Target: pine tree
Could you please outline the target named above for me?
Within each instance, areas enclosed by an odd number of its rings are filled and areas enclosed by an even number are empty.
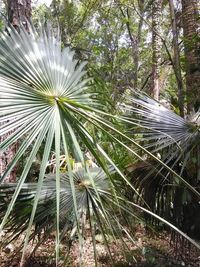
[[[187,96],[188,106],[188,113],[194,110],[198,110],[200,105],[200,35],[198,19],[199,18],[198,9],[198,0],[182,0],[182,16],[184,40],[185,54],[185,59],[186,81]]]
[[[8,22],[14,27],[15,27],[18,32],[20,32],[20,26],[24,26],[28,32],[28,24],[30,20],[31,16],[31,0],[8,0],[7,2],[7,6]],[[17,150],[18,144],[17,145],[16,143],[11,146],[4,152],[2,154],[0,151],[0,176],[1,178],[6,169],[8,164],[10,163]],[[4,182],[15,182],[16,180],[16,168],[17,167],[13,168],[11,172],[4,180]],[[8,136],[4,135],[0,137],[0,142],[2,142]]]

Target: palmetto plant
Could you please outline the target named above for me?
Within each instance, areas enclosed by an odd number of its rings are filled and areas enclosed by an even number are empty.
[[[145,96],[138,95],[129,100],[129,105],[123,105],[127,114],[124,118],[132,125],[132,132],[136,137],[151,153],[158,154],[161,159],[169,166],[182,176],[182,179],[175,179],[174,175],[159,164],[149,158],[149,163],[140,163],[131,170],[132,182],[142,195],[153,211],[171,221],[188,234],[195,238],[200,238],[200,230],[199,226],[200,218],[198,215],[194,217],[192,214],[199,214],[200,209],[199,200],[199,181],[200,167],[199,169],[200,156],[199,152],[200,146],[200,129],[199,112],[187,119],[182,118],[170,110],[169,110],[157,102]],[[196,193],[191,189],[195,187]]]
[[[94,222],[96,221],[100,227],[99,231],[102,230],[103,225],[108,224],[107,218],[109,217],[110,222],[112,221],[113,205],[112,189],[108,178],[104,171],[100,168],[94,167],[87,171],[82,168],[71,173],[74,184],[74,191],[76,200],[77,218],[74,211],[73,192],[71,187],[69,174],[65,173],[60,175],[60,196],[59,225],[61,234],[60,238],[68,236],[69,243],[74,238],[78,226],[82,228],[78,230],[83,232],[87,221],[86,218],[89,218],[90,229],[94,238],[95,233]],[[55,185],[56,181],[56,176],[53,174],[48,174],[45,178],[38,199],[38,203],[33,223],[35,227],[32,230],[30,239],[34,239],[38,236],[41,244],[52,232],[56,231],[55,213],[56,215],[56,189]],[[37,183],[24,183],[21,188],[20,192],[18,196],[11,215],[6,224],[6,228],[10,234],[4,242],[4,245],[8,244],[13,240],[14,240],[28,228],[29,220],[31,214],[35,196],[37,189]],[[8,184],[2,184],[0,190],[0,198],[1,202],[0,207],[0,215],[4,215],[7,209],[10,200],[15,190],[17,185],[13,183]],[[109,168],[109,172],[113,173],[113,168]],[[76,223],[76,218],[82,224]]]
[[[28,34],[22,27],[19,33],[9,27],[7,32],[2,33],[0,41],[0,123],[1,127],[0,135],[7,136],[0,146],[1,152],[5,151],[11,144],[18,141],[19,148],[1,179],[1,183],[26,152],[30,152],[22,171],[14,185],[2,185],[1,192],[5,198],[4,191],[9,193],[9,204],[5,203],[1,208],[4,216],[1,222],[1,229],[10,224],[20,225],[18,234],[27,228],[23,256],[27,244],[30,239],[33,224],[37,223],[39,209],[41,205],[41,195],[46,196],[45,190],[50,190],[54,184],[53,193],[55,207],[51,210],[55,213],[54,223],[56,227],[56,256],[58,264],[59,252],[59,246],[61,237],[60,228],[63,223],[62,216],[62,197],[64,176],[60,172],[60,155],[64,153],[68,169],[67,182],[71,189],[70,207],[73,207],[73,215],[75,219],[77,230],[79,230],[79,201],[77,197],[77,189],[70,163],[71,156],[76,156],[82,165],[84,170],[90,177],[90,171],[85,163],[85,152],[90,151],[99,167],[106,173],[112,189],[114,184],[110,178],[110,169],[106,166],[110,163],[123,180],[127,180],[106,152],[97,141],[97,137],[90,133],[88,125],[92,125],[95,130],[107,135],[108,140],[115,140],[118,144],[124,145],[116,136],[120,134],[122,139],[126,137],[113,127],[114,117],[104,112],[104,105],[99,104],[96,94],[91,93],[92,87],[88,78],[83,79],[85,63],[80,63],[74,59],[74,52],[67,47],[62,50],[58,32],[56,37],[52,30],[42,29],[39,34],[32,28]],[[37,184],[23,184],[41,146],[44,150]],[[49,177],[44,180],[47,165],[53,147],[55,151],[55,175],[49,185]],[[26,192],[26,197],[30,197],[30,190],[34,190],[31,196],[31,206],[22,210],[26,213],[20,217],[16,216],[18,209],[22,205],[20,201],[22,195]],[[99,201],[101,200],[98,185],[93,179],[91,173],[91,184]],[[108,215],[104,210],[104,218]],[[102,178],[101,184],[105,183]],[[23,217],[22,221],[17,220]],[[91,193],[91,189],[86,192]]]
[[[116,120],[127,122],[127,118],[123,118],[106,112],[106,103],[99,103],[97,94],[92,93],[92,84],[90,79],[82,77],[86,74],[83,68],[86,64],[74,59],[74,52],[67,48],[62,49],[59,34],[43,28],[39,34],[31,27],[29,34],[21,27],[20,34],[11,28],[1,34],[0,45],[0,135],[7,136],[0,146],[2,153],[13,143],[18,142],[19,148],[1,179],[2,184],[5,178],[25,153],[29,152],[22,171],[19,175],[16,184],[1,185],[0,194],[2,201],[0,207],[2,218],[0,230],[6,227],[13,228],[14,237],[25,231],[25,236],[22,263],[29,240],[42,229],[46,229],[46,235],[56,228],[56,261],[59,262],[59,246],[63,235],[67,233],[71,223],[76,231],[81,245],[83,241],[80,224],[85,210],[90,224],[91,233],[94,233],[92,217],[96,220],[109,250],[109,245],[106,239],[106,228],[117,239],[120,235],[120,231],[124,230],[117,215],[123,216],[120,210],[128,212],[129,217],[133,215],[132,209],[141,207],[127,201],[122,195],[121,180],[133,190],[134,188],[108,153],[114,146],[110,146],[109,141],[122,147],[134,156],[142,160],[144,159],[142,153],[138,154],[139,150],[151,157],[174,175],[177,179],[181,179],[181,177],[149,151],[116,127]],[[41,146],[43,147],[43,154],[37,183],[25,183],[29,171]],[[46,169],[51,155],[52,147],[55,151],[55,174],[45,177]],[[88,168],[85,156],[85,151],[90,151],[99,169]],[[74,173],[71,167],[70,160],[76,157],[84,169]],[[60,157],[63,153],[65,156],[68,173],[63,175],[60,170]],[[107,150],[102,146],[97,133],[106,136],[107,142]],[[113,178],[110,173],[115,170],[117,179]],[[198,193],[194,188],[188,185],[197,195]],[[46,205],[50,206],[49,210],[44,210]],[[95,248],[95,241],[93,237],[93,244]],[[70,215],[66,219],[66,214]],[[47,223],[44,223],[44,217]],[[147,212],[152,213],[142,208]]]

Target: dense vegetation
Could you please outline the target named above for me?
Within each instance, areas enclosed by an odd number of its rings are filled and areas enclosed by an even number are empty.
[[[171,238],[177,248],[182,244],[189,249],[191,245],[200,250],[200,194],[199,190],[200,172],[200,124],[199,120],[200,86],[200,59],[199,4],[197,0],[189,1],[158,0],[118,1],[67,1],[53,0],[50,6],[42,5],[33,6],[31,15],[31,0],[18,3],[13,0],[6,2],[1,14],[0,63],[0,150],[1,179],[0,190],[0,209],[1,223],[0,230],[4,231],[1,246],[5,247],[10,243],[22,240],[18,248],[22,252],[21,266],[25,263],[28,244],[33,241],[33,253],[55,233],[55,266],[68,264],[70,248],[76,243],[79,248],[78,258],[81,266],[84,262],[84,251],[89,237],[94,257],[94,265],[98,265],[98,238],[102,239],[112,266],[117,263],[113,253],[113,243],[120,247],[121,254],[135,256],[131,248],[135,244],[134,235],[139,222],[157,231],[166,230],[171,233]],[[67,249],[61,248],[64,243]]]

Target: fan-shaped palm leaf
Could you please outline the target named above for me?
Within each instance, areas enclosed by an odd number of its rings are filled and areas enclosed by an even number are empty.
[[[176,114],[151,98],[141,95],[137,95],[137,97],[131,97],[130,104],[126,105],[127,104],[121,106],[130,114],[124,117],[135,126],[133,132],[136,136],[140,135],[139,136],[138,140],[146,142],[146,146],[150,151],[154,152],[158,152],[166,148],[170,147],[171,155],[167,154],[170,156],[170,160],[176,158],[180,159],[182,155],[186,153],[190,153],[191,149],[192,149],[199,144],[199,136],[200,136],[198,119],[199,113],[195,114],[190,120],[186,120]]]
[[[111,190],[110,182],[105,173],[101,168],[94,167],[87,170],[83,169],[72,172],[72,175],[75,187],[75,194],[79,219],[91,204],[89,199],[91,199],[96,207],[96,210],[100,211],[102,209],[99,197],[102,199],[104,194],[110,194]],[[36,235],[42,233],[43,231],[48,233],[54,231],[56,227],[55,221],[56,207],[56,189],[55,185],[56,181],[56,174],[49,174],[45,178],[41,188],[40,194],[38,199],[38,203],[34,219],[35,231],[32,235],[32,239]],[[10,230],[12,234],[10,238],[13,240],[20,234],[28,228],[28,224],[34,202],[34,200],[38,185],[37,183],[24,183],[21,188],[20,192],[15,203],[14,208],[8,221],[7,220],[6,228]],[[60,226],[62,230],[62,237],[65,233],[75,222],[75,214],[73,201],[73,197],[69,174],[65,173],[60,175],[60,210],[59,214],[60,218]],[[1,201],[0,210],[1,218],[6,211],[9,202],[16,189],[17,184],[12,183],[10,184],[2,184],[0,187],[0,197]],[[6,243],[9,243],[11,240],[7,238]],[[113,169],[109,169],[111,174]]]
[[[188,192],[188,188],[194,188],[199,192],[198,182],[200,169],[199,164],[200,159],[199,154],[200,141],[199,122],[199,113],[197,113],[191,118],[186,120],[166,108],[154,100],[141,95],[131,98],[129,105],[122,105],[126,112],[124,119],[128,121],[132,126],[131,132],[135,135],[140,142],[143,142],[144,146],[153,153],[159,153],[162,160],[169,166],[174,169],[182,176],[181,180],[175,178],[174,174],[167,171],[154,161],[149,160],[149,164],[139,164],[134,167],[131,172],[132,178],[131,180],[136,187],[139,187],[139,192],[143,195],[145,200],[150,206],[153,211],[170,220],[183,230],[194,237],[194,232],[199,236],[199,218],[192,219],[189,210],[193,210],[197,214],[200,208],[199,203],[199,198]],[[191,228],[190,222],[194,226]]]

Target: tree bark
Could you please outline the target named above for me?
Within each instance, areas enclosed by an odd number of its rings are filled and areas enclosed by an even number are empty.
[[[30,22],[31,14],[31,0],[8,0],[7,3],[7,9],[8,19],[9,23],[14,26],[19,33],[20,29],[20,25],[23,25],[28,32],[28,22]],[[8,165],[12,160],[18,148],[18,144],[17,143],[12,145],[7,150],[2,153],[1,151],[0,153],[0,177],[2,177]],[[15,182],[16,180],[16,174],[17,170],[16,165],[8,175],[7,175],[3,181],[4,183],[9,182]],[[2,135],[4,136],[0,136],[0,142],[2,142],[6,139],[8,135]]]
[[[160,37],[159,38],[160,30],[161,18],[162,4],[162,0],[154,0],[152,4],[152,85],[151,92],[154,99],[159,100],[160,89],[159,82],[160,69],[161,57],[162,41]]]
[[[125,10],[124,12],[121,6],[119,6],[121,12],[123,16],[126,20],[126,22],[125,22],[127,30],[131,45],[132,51],[132,55],[134,67],[133,75],[134,79],[134,81],[133,85],[135,90],[139,89],[138,88],[138,78],[139,60],[139,45],[141,41],[141,34],[143,23],[144,7],[144,0],[140,0],[139,3],[139,9],[141,16],[139,19],[137,34],[133,34],[131,28],[131,19],[128,8],[126,8],[126,12]]]
[[[184,37],[185,57],[186,82],[187,105],[188,113],[199,110],[200,104],[200,35],[198,17],[198,0],[182,0],[182,11],[183,33]]]
[[[178,102],[180,114],[183,118],[184,116],[184,89],[181,71],[180,56],[179,43],[179,39],[176,20],[174,4],[173,0],[169,0],[170,11],[171,17],[171,21],[173,37],[173,41],[174,59],[174,70],[178,88]]]
[[[12,144],[8,149],[3,152],[0,152],[0,177],[2,177],[7,168],[8,164],[11,162],[13,157],[16,153],[18,146],[17,144]],[[3,182],[5,183],[16,182],[16,174],[17,170],[16,165],[9,174],[4,178]],[[4,136],[0,136],[0,143],[4,141],[7,137],[9,135],[2,135]],[[1,123],[0,127],[2,125]]]
[[[31,0],[7,0],[8,16],[8,20],[18,31],[21,24],[22,25],[26,28],[27,32],[28,30],[28,23],[30,22],[31,14]]]
[[[144,0],[140,0],[139,2],[138,0],[139,11],[141,15],[139,19],[139,21],[137,33],[137,44],[135,54],[135,76],[134,87],[137,91],[138,87],[138,79],[139,63],[139,46],[141,42],[142,29],[143,23],[143,19],[145,11],[144,2]]]

